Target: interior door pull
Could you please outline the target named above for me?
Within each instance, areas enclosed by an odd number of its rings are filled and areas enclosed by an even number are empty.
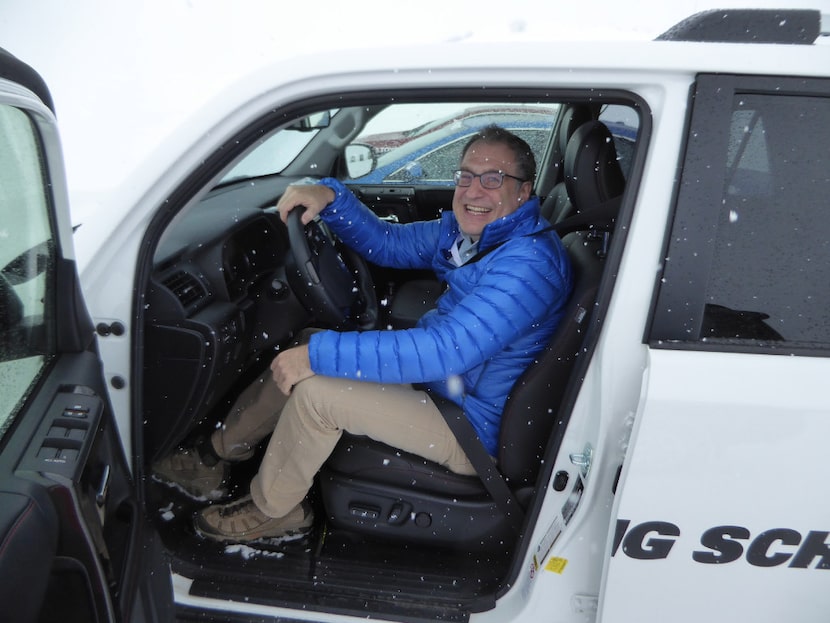
[[[96,497],[95,495],[96,502],[99,507],[103,506],[106,500],[108,491],[111,471],[109,465],[105,465],[104,467],[99,485],[96,491]]]

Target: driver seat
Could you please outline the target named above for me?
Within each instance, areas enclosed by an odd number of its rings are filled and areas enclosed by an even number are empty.
[[[320,472],[320,495],[329,521],[333,527],[389,539],[461,549],[502,547],[517,536],[515,518],[502,510],[503,506],[490,491],[483,475],[461,476],[438,464],[365,437],[345,433]],[[567,425],[567,409],[562,409],[563,400],[592,318],[610,232],[613,227],[622,192],[606,201],[608,189],[593,187],[617,176],[602,174],[584,177],[593,181],[573,194],[579,213],[556,226],[571,259],[574,287],[562,320],[546,349],[515,383],[503,410],[496,466],[521,514],[526,510],[534,493],[549,444],[559,443]],[[597,167],[619,166],[615,159],[597,158]],[[596,146],[598,154],[606,143],[603,135]],[[448,420],[447,406],[436,400]],[[449,409],[461,410],[451,402]]]

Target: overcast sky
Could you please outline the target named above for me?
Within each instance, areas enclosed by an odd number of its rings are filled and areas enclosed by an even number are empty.
[[[466,39],[541,38],[652,38],[690,14],[712,7],[813,6],[830,12],[830,0],[599,0],[566,2],[562,0],[422,0],[400,3],[388,0],[320,0],[312,3],[263,0],[0,0],[0,45],[34,67],[45,77],[55,99],[72,195],[97,187],[105,179],[114,184],[193,110],[219,90],[256,67],[277,59],[330,48],[361,47]],[[113,130],[127,124],[130,132]]]

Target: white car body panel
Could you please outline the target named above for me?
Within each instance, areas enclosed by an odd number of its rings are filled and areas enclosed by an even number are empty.
[[[673,621],[719,620],[727,603],[732,615],[741,620],[787,620],[794,611],[800,621],[822,621],[830,610],[826,573],[818,564],[830,565],[827,509],[816,504],[827,476],[826,458],[815,443],[830,434],[830,420],[821,381],[830,371],[825,358],[744,356],[731,353],[650,352],[649,378],[620,486],[615,516],[631,521],[626,534],[642,523],[654,520],[677,526],[677,537],[650,530],[642,543],[650,550],[649,540],[662,540],[669,551],[652,560],[639,560],[625,553],[625,539],[609,560],[606,588],[602,600],[602,621],[656,620],[669,611]],[[809,532],[825,531],[811,539],[826,543],[823,547],[806,545]],[[718,538],[719,526],[746,529]],[[653,587],[646,600],[631,585]],[[730,550],[722,552],[706,544],[721,546],[725,539]],[[769,611],[769,603],[778,604],[779,611]],[[701,598],[691,599],[690,586]],[[701,536],[714,528],[705,543]]]

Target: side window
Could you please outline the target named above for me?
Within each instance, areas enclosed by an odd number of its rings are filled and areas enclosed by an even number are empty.
[[[353,142],[370,147],[376,161],[371,173],[350,180],[356,184],[415,183],[452,187],[453,173],[458,166],[463,148],[474,133],[492,123],[508,129],[528,142],[538,162],[542,162],[548,146],[559,109],[559,104],[537,104],[491,103],[474,104],[409,104],[391,105],[376,116]]]
[[[711,119],[702,139],[690,138],[655,321],[653,339],[706,344],[722,349],[745,348],[789,352],[830,348],[830,214],[830,151],[825,141],[818,138],[823,128],[830,127],[830,98],[816,84],[799,94],[778,83],[776,91],[743,90],[739,81],[727,95],[712,96],[709,103],[696,99],[696,107],[720,100],[724,114]],[[693,118],[692,137],[700,126],[700,118]],[[722,128],[722,139],[712,136]]]
[[[449,143],[443,144],[410,162],[403,168],[398,170],[384,178],[383,182],[411,182],[415,179],[422,183],[438,183],[449,186],[453,186],[453,173],[457,168],[460,161],[462,152],[469,139],[469,134]],[[550,128],[535,130],[523,128],[507,128],[527,142],[533,151],[538,163],[544,154],[550,137]]]
[[[639,116],[636,110],[628,106],[612,104],[603,107],[598,119],[608,127],[612,134],[619,163],[626,180],[630,178],[630,173],[637,139],[639,132]]]
[[[34,127],[28,115],[16,108],[0,104],[0,440],[13,421],[16,413],[44,370],[52,350],[52,305],[47,293],[52,279],[54,262],[53,244],[40,150]]]

